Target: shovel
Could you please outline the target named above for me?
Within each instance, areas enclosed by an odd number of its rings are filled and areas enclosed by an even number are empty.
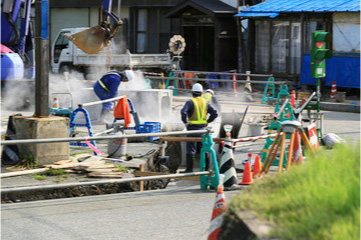
[[[120,19],[119,21],[115,22],[112,27],[106,27],[105,24],[97,26],[92,27],[83,31],[74,34],[64,35],[71,41],[80,49],[86,53],[91,54],[96,54],[104,51],[110,44],[112,39],[119,30],[123,23]]]

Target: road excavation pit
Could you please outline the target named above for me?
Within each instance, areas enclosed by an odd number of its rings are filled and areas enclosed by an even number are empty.
[[[55,189],[32,190],[15,192],[1,193],[1,204],[18,203],[23,202],[45,200],[65,198],[71,198],[87,196],[121,193],[140,191],[139,190],[140,182],[127,182],[125,183],[115,183],[91,185],[78,186]],[[160,180],[144,181],[144,190],[164,189],[170,181],[166,179],[164,180]]]

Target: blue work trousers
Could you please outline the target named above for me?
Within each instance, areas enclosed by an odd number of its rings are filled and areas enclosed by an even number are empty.
[[[201,148],[202,146],[202,142],[187,142],[186,144],[186,148],[187,154],[191,155],[195,155]],[[204,130],[206,129],[206,125],[188,125],[187,128],[188,131],[197,130]],[[188,135],[188,137],[202,137],[203,134],[191,134],[193,135]]]
[[[94,91],[96,95],[97,95],[100,100],[106,100],[112,98],[107,90],[105,90],[97,81],[94,86]],[[102,109],[104,110],[111,111],[113,104],[113,102],[108,102],[106,103],[102,103]]]

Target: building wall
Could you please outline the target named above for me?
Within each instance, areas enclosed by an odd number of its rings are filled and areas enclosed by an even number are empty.
[[[50,24],[51,22],[50,31],[51,37],[50,39],[51,43],[49,44],[52,44],[56,37],[58,33],[62,28],[83,27],[89,27],[90,25],[90,19],[92,19],[91,15],[92,11],[90,11],[90,8],[51,8],[50,15]]]
[[[219,0],[235,8],[239,7],[238,6],[238,0]]]
[[[333,51],[337,52],[348,53],[360,53],[360,13],[333,13]]]

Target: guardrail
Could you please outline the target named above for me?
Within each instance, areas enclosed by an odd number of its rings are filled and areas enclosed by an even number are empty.
[[[135,134],[127,135],[123,135],[101,136],[85,137],[63,138],[57,138],[35,139],[31,139],[13,140],[1,141],[0,144],[3,145],[26,144],[50,143],[65,142],[83,141],[90,140],[103,140],[116,139],[131,138],[146,137],[159,136],[180,135],[187,135],[198,134],[211,133],[211,131],[207,130],[195,130],[193,131],[179,131],[171,132],[153,133]]]
[[[247,80],[236,80],[214,79],[198,78],[194,78],[176,77],[163,77],[151,76],[147,76],[148,79],[153,80],[180,80],[199,81],[204,81],[223,82],[228,82],[245,83],[264,84],[270,84],[281,85],[286,84],[286,81],[271,82],[267,81],[263,81]]]

